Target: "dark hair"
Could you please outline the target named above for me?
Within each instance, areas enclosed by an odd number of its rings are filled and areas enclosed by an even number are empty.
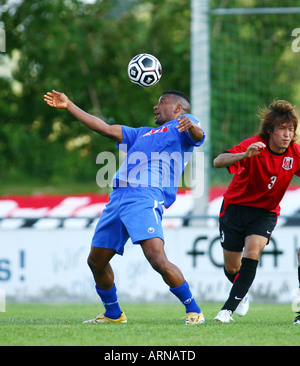
[[[259,110],[258,116],[261,122],[260,125],[260,129],[259,134],[262,138],[267,139],[269,135],[274,129],[276,127],[284,124],[293,125],[295,133],[295,135],[292,141],[296,141],[297,137],[296,132],[298,124],[298,118],[293,105],[289,102],[284,100],[274,100],[272,104],[270,104],[268,108],[264,108]]]
[[[170,90],[163,92],[163,94],[161,95],[169,94],[178,96],[184,98],[190,105],[190,101],[187,95],[181,91],[175,90]]]

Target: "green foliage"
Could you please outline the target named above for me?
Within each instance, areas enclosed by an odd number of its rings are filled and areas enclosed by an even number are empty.
[[[164,89],[179,89],[190,94],[190,0],[122,0],[86,2],[78,0],[26,0],[15,2],[2,0],[0,11],[0,26],[6,30],[6,53],[0,53],[0,183],[39,181],[45,185],[63,184],[67,182],[94,182],[97,173],[96,156],[103,151],[116,152],[115,143],[86,129],[67,112],[52,109],[43,102],[43,93],[52,89],[63,91],[83,109],[104,119],[110,123],[118,123],[133,126],[154,125],[153,108]],[[292,30],[300,25],[300,13],[288,14],[240,15],[211,15],[211,132],[211,158],[257,131],[259,122],[256,116],[257,109],[271,103],[274,98],[286,99],[296,105],[300,103],[300,72],[299,53],[291,52]],[[130,83],[127,74],[128,61],[135,55],[142,52],[152,53],[160,59],[163,67],[163,78],[154,88],[144,89]],[[260,0],[210,0],[210,9],[300,6],[300,0]],[[3,65],[9,63],[11,74],[5,74]]]
[[[82,181],[95,180],[97,171],[96,158],[101,151],[116,151],[115,143],[86,129],[66,111],[53,110],[43,102],[43,94],[52,89],[63,91],[82,108],[90,113],[100,116],[110,123],[119,123],[133,126],[154,125],[153,108],[162,91],[171,88],[189,91],[189,0],[164,1],[104,1],[98,0],[93,3],[87,3],[77,0],[30,0],[9,6],[5,0],[0,12],[0,16],[6,32],[7,53],[0,55],[0,67],[9,57],[12,67],[11,76],[0,75],[0,114],[1,118],[0,131],[0,181],[26,181],[30,179],[37,179],[46,184],[54,184],[66,181]],[[154,53],[161,61],[164,68],[164,76],[158,85],[149,89],[143,89],[131,83],[127,75],[127,66],[130,59],[135,55],[142,52]]]

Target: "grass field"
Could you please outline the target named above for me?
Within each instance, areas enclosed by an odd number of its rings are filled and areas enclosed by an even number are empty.
[[[6,312],[0,313],[0,346],[7,346],[164,346],[258,346],[262,345],[273,346],[300,346],[300,325],[291,324],[295,317],[290,305],[266,304],[252,304],[246,317],[240,318],[235,315],[235,321],[228,324],[216,323],[212,320],[220,308],[220,304],[212,303],[203,303],[202,308],[206,318],[205,324],[197,326],[185,326],[184,321],[179,319],[184,313],[183,305],[177,304],[123,304],[122,307],[128,318],[128,324],[82,324],[83,320],[96,316],[102,309],[98,304],[25,304],[13,303],[6,305]]]

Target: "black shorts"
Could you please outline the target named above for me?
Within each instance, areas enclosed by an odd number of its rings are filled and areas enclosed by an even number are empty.
[[[245,238],[250,235],[258,235],[266,237],[269,241],[277,222],[277,216],[276,214],[265,209],[254,207],[229,204],[223,213],[223,202],[221,210],[222,214],[219,220],[220,239],[222,247],[226,250],[236,252],[241,252],[245,244]]]

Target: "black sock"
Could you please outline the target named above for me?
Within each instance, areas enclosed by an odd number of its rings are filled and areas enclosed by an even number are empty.
[[[300,287],[300,266],[298,266],[298,275],[299,289]]]
[[[233,274],[230,273],[226,271],[225,266],[224,268],[224,272],[226,276],[231,283],[234,283],[236,277],[239,272],[237,272]]]
[[[241,268],[235,281],[233,285],[228,299],[223,306],[222,310],[226,309],[228,310],[235,311],[240,302],[247,293],[255,277],[258,261],[248,258],[242,258],[242,263]]]

